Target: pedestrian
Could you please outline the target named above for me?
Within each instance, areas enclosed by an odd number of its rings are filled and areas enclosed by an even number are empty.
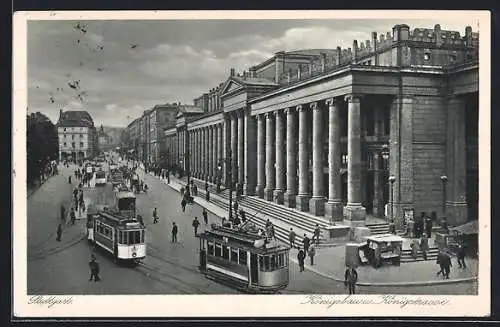
[[[420,242],[420,250],[422,251],[422,255],[424,260],[427,260],[427,253],[429,249],[429,246],[427,237],[425,233],[423,233]]]
[[[242,222],[245,223],[246,221],[246,215],[245,211],[241,209],[240,212]]]
[[[440,250],[437,256],[436,263],[437,264],[440,266],[440,270],[435,274],[438,276],[441,274],[444,278],[444,255],[443,250]]]
[[[233,205],[233,209],[236,214],[238,211],[239,204],[237,200],[236,200]],[[267,221],[269,222],[269,218]]]
[[[442,225],[441,223],[442,229],[444,234],[448,234],[449,230],[448,229],[448,225],[446,217],[443,217],[442,220]]]
[[[202,213],[204,222],[207,226],[208,222],[208,214],[206,210],[206,208],[203,208],[203,209]]]
[[[153,211],[153,224],[159,223],[158,222],[157,208],[155,207]]]
[[[70,214],[70,220],[72,225],[76,224],[75,223],[76,217],[75,210],[72,208],[71,207]]]
[[[210,200],[210,192],[208,189],[206,192],[206,201],[209,202]]]
[[[208,190],[209,186],[207,180],[205,183],[205,191],[208,192]]]
[[[100,268],[95,256],[95,255],[91,254],[91,259],[89,263],[90,272],[90,276],[89,281],[90,281],[94,280],[95,282],[100,281],[99,274],[99,272]]]
[[[180,192],[182,198],[184,198],[184,195],[185,191],[184,187],[181,187]]]
[[[172,231],[171,230],[172,238],[172,243],[177,243],[177,240],[178,228],[175,222],[173,222]]]
[[[444,275],[446,279],[449,279],[450,269],[451,266],[452,268],[452,264],[451,259],[449,255],[446,250],[443,253],[442,261],[443,263]]]
[[[416,239],[413,239],[410,246],[412,255],[412,257],[415,259],[413,260],[417,260],[418,254],[418,244]]]
[[[463,243],[461,241],[458,246],[457,253],[457,259],[459,267],[464,269],[466,268],[465,257],[465,248]]]
[[[185,212],[186,204],[187,204],[185,199],[183,198],[181,202],[182,211]]]
[[[316,240],[316,244],[319,244],[319,239],[321,231],[319,224],[316,224],[316,227],[315,227],[313,236],[311,241],[314,242],[315,238]]]
[[[299,264],[299,271],[302,272],[304,271],[304,267],[305,253],[302,249],[299,249],[299,251],[297,257]]]
[[[60,223],[59,222],[56,233],[57,234],[56,239],[56,241],[60,242],[61,241],[62,233],[62,224]]]
[[[310,243],[310,239],[308,238],[306,234],[304,234],[303,243],[304,248],[304,252],[307,253],[309,248]]]
[[[353,266],[350,266],[346,269],[345,274],[345,279],[344,284],[349,290],[349,294],[355,295],[355,287],[358,277],[358,276],[357,272]]]
[[[197,217],[195,217],[193,221],[192,225],[194,229],[194,233],[195,237],[197,235],[197,231],[200,224],[200,222],[199,222]]]
[[[426,216],[425,223],[426,221],[425,227],[427,236],[430,238],[432,234],[431,235],[432,231],[433,225],[432,219],[428,216]]]
[[[288,236],[290,247],[290,248],[294,248],[295,243],[295,239],[296,235],[294,231],[293,232],[293,228],[290,228],[289,234]]]
[[[316,253],[315,247],[313,243],[309,248],[308,253],[308,254],[310,258],[310,261],[311,267],[314,263],[314,257]]]

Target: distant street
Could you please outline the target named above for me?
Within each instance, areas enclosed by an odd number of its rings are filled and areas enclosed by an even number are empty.
[[[148,245],[147,257],[140,266],[134,268],[117,265],[112,261],[111,257],[102,251],[97,252],[97,259],[101,266],[101,282],[89,282],[88,260],[92,251],[86,240],[79,241],[85,234],[83,219],[74,226],[68,226],[63,235],[63,242],[59,243],[55,241],[55,232],[59,219],[59,209],[62,202],[68,209],[72,189],[67,180],[74,168],[69,169],[63,168],[60,175],[53,177],[28,199],[28,294],[235,294],[239,291],[205,278],[197,269],[199,240],[195,238],[191,224],[195,215],[202,222],[202,208],[196,204],[187,206],[186,212],[182,212],[180,204],[180,195],[163,182],[152,176],[139,172],[140,176],[149,187],[149,192],[137,194],[137,211],[143,216],[147,229],[146,237]],[[290,261],[290,284],[283,294],[306,294],[314,293],[337,294],[346,292],[343,284],[321,276],[307,270],[301,273],[296,265]],[[471,292],[468,288],[477,286],[473,284],[462,284],[403,288],[399,287],[359,287],[357,292],[367,294],[395,293],[408,294],[466,294]],[[111,185],[85,188],[83,196],[95,203],[112,200]],[[171,226],[174,221],[179,225],[178,244],[171,243]],[[158,224],[152,225],[152,212],[156,206],[160,219]],[[209,224],[216,221],[215,217],[209,213]],[[200,232],[207,227],[202,223]],[[337,264],[332,257],[332,264]]]

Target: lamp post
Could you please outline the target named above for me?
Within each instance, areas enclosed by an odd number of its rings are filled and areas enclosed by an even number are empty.
[[[391,193],[391,217],[390,219],[391,223],[394,223],[394,182],[396,181],[396,177],[394,176],[390,176],[389,178]]]
[[[233,210],[232,204],[232,200],[233,184],[231,166],[232,168],[232,153],[230,149],[228,158],[223,158],[219,159],[218,167],[219,173],[219,181],[218,186],[220,183],[220,178],[222,177],[222,173],[223,163],[225,166],[227,171],[226,172],[226,176],[228,176],[229,180],[229,218],[228,216],[229,222],[233,220],[232,208]]]
[[[441,179],[443,186],[442,190],[443,192],[443,196],[442,207],[443,217],[446,218],[446,184],[448,177],[445,175],[444,175],[439,178]]]

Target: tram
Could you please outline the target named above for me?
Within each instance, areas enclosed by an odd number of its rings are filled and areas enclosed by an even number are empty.
[[[136,217],[136,198],[135,194],[129,191],[126,187],[122,186],[122,187],[117,189],[115,193],[115,198],[114,209],[119,212],[123,216],[135,219]]]
[[[88,242],[110,253],[116,261],[125,261],[137,263],[146,256],[145,228],[140,222],[133,218],[124,216],[117,212],[106,208],[96,214],[88,217],[87,228]]]
[[[263,237],[250,232],[213,225],[211,230],[207,230],[199,235],[200,243],[199,269],[206,277],[232,286],[249,293],[275,293],[282,289],[286,288],[289,282],[289,248],[272,241],[267,241]]]

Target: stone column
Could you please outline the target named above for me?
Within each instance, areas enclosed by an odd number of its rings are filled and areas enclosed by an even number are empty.
[[[195,132],[195,164],[196,178],[200,178],[201,173],[200,172],[200,147],[199,149],[200,142],[199,133],[199,129],[196,129]]]
[[[265,179],[265,167],[266,145],[265,122],[265,114],[261,114],[257,116],[257,178],[256,195],[262,198],[264,197]]]
[[[241,109],[237,114],[238,124],[238,142],[237,151],[238,149],[237,157],[238,173],[237,186],[237,190],[242,194],[243,189],[243,185],[245,181],[245,166],[244,159],[245,161],[244,146],[245,146],[244,141],[244,125],[245,109]]]
[[[466,191],[467,174],[466,173],[466,134],[465,127],[466,105],[464,98],[455,96],[448,99],[447,140],[446,144],[447,154],[446,176],[448,177],[446,184],[446,217],[449,225],[460,225],[466,223],[468,212],[467,208]]]
[[[210,134],[209,127],[204,127],[205,133],[204,142],[205,144],[205,148],[204,153],[205,151],[204,161],[205,181],[210,181],[211,174],[210,173],[210,138],[209,140]]]
[[[292,208],[295,207],[295,203],[297,192],[297,152],[296,139],[297,131],[296,112],[295,108],[287,108],[286,111],[287,118],[286,139],[286,150],[287,154],[286,161],[286,173],[287,179],[286,183],[287,189],[284,195],[284,204],[288,207]]]
[[[213,175],[214,169],[213,171],[214,147],[214,141],[213,126],[209,126],[208,129],[208,160],[207,164],[208,172],[208,176],[207,180],[210,182],[214,181],[213,180]]]
[[[273,201],[273,194],[275,187],[275,150],[275,120],[274,113],[268,112],[266,115],[266,157],[265,161],[266,173],[266,186],[264,190],[264,196],[267,201]]]
[[[218,161],[217,165],[221,164],[222,169],[219,173],[219,177],[221,184],[224,179],[224,177],[223,173],[224,169],[223,167],[225,166],[223,160],[224,162],[224,140],[223,136],[224,128],[224,124],[220,123],[217,130],[218,132]]]
[[[256,117],[252,116],[248,113],[245,116],[245,124],[244,129],[245,133],[244,144],[245,142],[244,150],[244,154],[245,158],[244,163],[244,173],[245,177],[244,192],[245,195],[254,195],[255,193],[257,172],[257,134]]]
[[[361,186],[361,123],[360,114],[361,100],[359,96],[349,95],[345,97],[348,102],[348,200],[345,217],[348,223],[352,225],[364,225],[366,213],[365,209],[361,204],[362,197]]]
[[[382,171],[383,166],[381,160],[383,159],[379,153],[375,152],[373,156],[374,170],[374,184],[373,188],[374,192],[373,201],[373,215],[379,217],[384,215],[383,192],[383,169]]]
[[[224,119],[224,131],[223,129],[224,135],[223,139],[224,145],[224,154],[225,162],[223,165],[223,173],[224,183],[227,187],[229,184],[230,177],[229,175],[229,171],[228,167],[229,163],[227,160],[230,156],[231,144],[230,140],[231,136],[231,126],[230,115],[226,115]]]
[[[308,126],[307,107],[300,104],[297,108],[299,112],[299,142],[298,146],[299,156],[299,179],[298,194],[296,198],[296,208],[304,212],[309,210],[308,176],[308,170],[309,165],[308,156]]]
[[[324,191],[324,178],[323,163],[324,137],[323,133],[324,119],[323,109],[317,102],[309,104],[313,112],[313,141],[313,160],[312,164],[313,182],[313,192],[312,197],[309,202],[309,208],[311,213],[317,216],[321,216],[324,215],[324,206],[325,200]]]
[[[331,99],[327,101],[329,109],[329,124],[328,141],[329,145],[328,162],[329,163],[328,170],[329,180],[328,200],[325,206],[325,217],[329,219],[331,222],[336,221],[343,221],[343,206],[341,202],[341,176],[340,172],[341,166],[341,150],[340,145],[341,131],[339,113],[341,103],[337,100]]]
[[[232,171],[231,182],[232,188],[237,183],[238,173],[238,130],[237,117],[235,113],[233,112],[231,116],[231,160],[232,164],[231,171]]]
[[[277,111],[275,119],[276,132],[275,139],[275,152],[276,162],[275,166],[276,182],[276,188],[274,191],[274,198],[277,204],[284,204],[285,180],[285,129],[284,116],[282,111]]]
[[[217,183],[218,173],[218,158],[219,150],[218,145],[219,147],[218,132],[218,124],[216,124],[212,126],[213,130],[213,161],[212,159],[213,165],[213,175],[212,179],[213,183]]]

